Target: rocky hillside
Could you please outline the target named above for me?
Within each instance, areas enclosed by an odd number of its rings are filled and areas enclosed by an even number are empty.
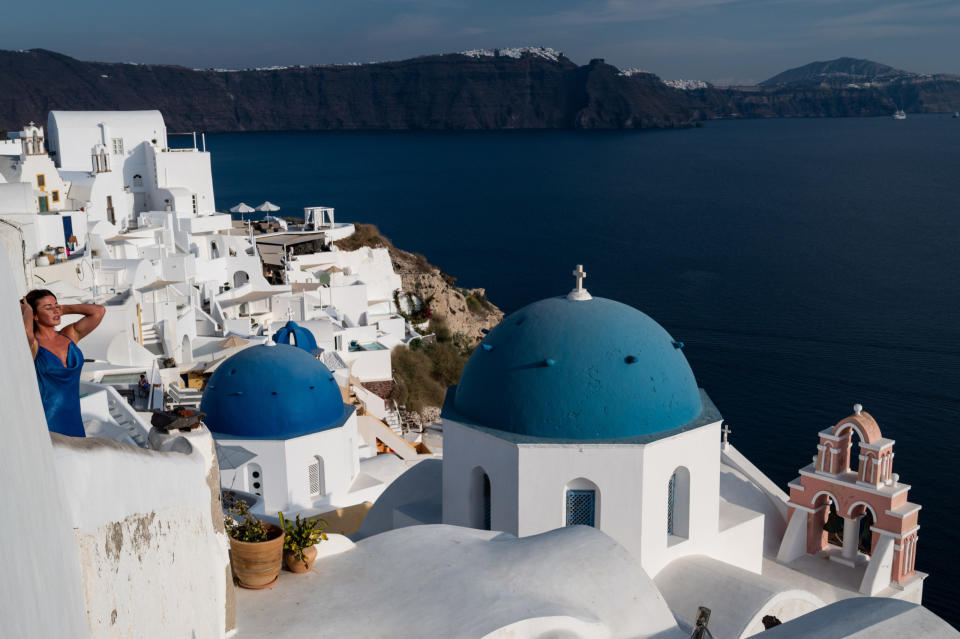
[[[919,77],[917,74],[897,69],[888,65],[868,60],[845,57],[823,62],[815,62],[782,72],[761,83],[761,87],[775,87],[793,84],[809,84],[829,86],[845,86],[850,84],[885,83]]]
[[[475,345],[483,336],[483,330],[493,329],[503,317],[504,313],[487,300],[484,289],[463,289],[455,287],[455,278],[429,263],[423,255],[408,252],[396,247],[386,238],[381,235],[375,226],[358,224],[356,234],[336,243],[343,250],[354,250],[362,246],[387,248],[391,255],[394,271],[401,276],[403,291],[423,299],[431,299],[430,308],[434,314],[443,317],[452,334],[463,334],[471,346]]]
[[[427,56],[401,61],[359,65],[330,65],[241,70],[196,70],[177,66],[84,62],[50,51],[37,49],[26,51],[0,51],[0,128],[16,129],[29,121],[43,122],[52,109],[160,109],[171,131],[355,130],[360,129],[471,129],[636,128],[686,126],[691,118],[678,93],[649,74],[628,77],[598,59],[580,67],[562,55],[542,49]]]

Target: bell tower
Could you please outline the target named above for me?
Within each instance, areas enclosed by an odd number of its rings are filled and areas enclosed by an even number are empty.
[[[883,437],[875,419],[857,403],[854,413],[819,433],[818,451],[811,464],[800,470],[800,477],[789,484],[790,492],[788,527],[778,553],[778,561],[789,563],[806,554],[819,556],[864,572],[859,589],[865,595],[875,595],[889,587],[902,589],[925,575],[914,570],[919,527],[917,523],[920,506],[907,500],[910,485],[900,483],[898,475],[892,472],[894,441]],[[829,544],[828,521],[832,507],[843,522],[842,548]],[[868,551],[860,551],[861,519],[870,514],[870,542]],[[857,450],[853,450],[853,435],[859,438]]]

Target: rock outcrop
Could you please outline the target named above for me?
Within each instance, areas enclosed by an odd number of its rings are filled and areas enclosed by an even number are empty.
[[[395,248],[390,249],[394,269],[401,277],[404,292],[414,294],[421,299],[432,299],[430,307],[434,314],[442,316],[453,334],[462,333],[473,345],[483,338],[483,330],[489,330],[498,324],[505,314],[487,300],[484,288],[466,289],[459,289],[453,286],[451,277],[428,263],[420,256]]]
[[[434,314],[443,317],[452,334],[462,333],[472,345],[482,338],[484,329],[492,329],[504,316],[503,312],[487,300],[484,288],[464,289],[455,287],[455,278],[429,263],[424,256],[397,248],[372,225],[357,224],[355,235],[337,242],[338,247],[344,250],[355,250],[360,247],[387,248],[390,254],[394,271],[401,276],[403,292],[415,295],[423,300],[432,298],[430,307]]]

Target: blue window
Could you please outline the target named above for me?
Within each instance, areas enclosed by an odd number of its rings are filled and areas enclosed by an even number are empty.
[[[667,531],[668,535],[674,535],[675,531],[675,512],[676,490],[676,484],[677,476],[675,472],[670,478],[668,485],[667,516]]]
[[[566,526],[580,525],[595,526],[595,515],[596,493],[594,490],[571,490],[566,491]]]

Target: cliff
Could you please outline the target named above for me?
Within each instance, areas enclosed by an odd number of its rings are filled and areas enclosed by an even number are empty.
[[[199,70],[176,66],[85,62],[46,50],[0,51],[0,129],[17,130],[29,121],[44,122],[50,109],[160,109],[170,131],[374,130],[613,129],[637,129],[689,126],[693,121],[729,117],[824,117],[889,115],[898,107],[910,112],[949,112],[960,110],[960,76],[916,74],[871,61],[848,58],[813,63],[780,73],[757,86],[718,88],[699,82],[674,83],[679,89],[646,72],[623,72],[599,59],[582,66],[549,49],[534,48],[425,56],[402,61],[354,65],[328,65],[239,70]]]
[[[27,51],[0,51],[0,128],[17,129],[29,121],[43,122],[51,109],[160,109],[171,131],[336,130],[377,129],[486,129],[633,128],[685,126],[691,117],[676,91],[665,86],[655,76],[629,77],[599,60],[582,67],[549,50],[526,50],[508,55],[431,55],[403,61],[356,65],[307,66],[234,71],[190,69],[176,66],[86,62],[39,48]]]

